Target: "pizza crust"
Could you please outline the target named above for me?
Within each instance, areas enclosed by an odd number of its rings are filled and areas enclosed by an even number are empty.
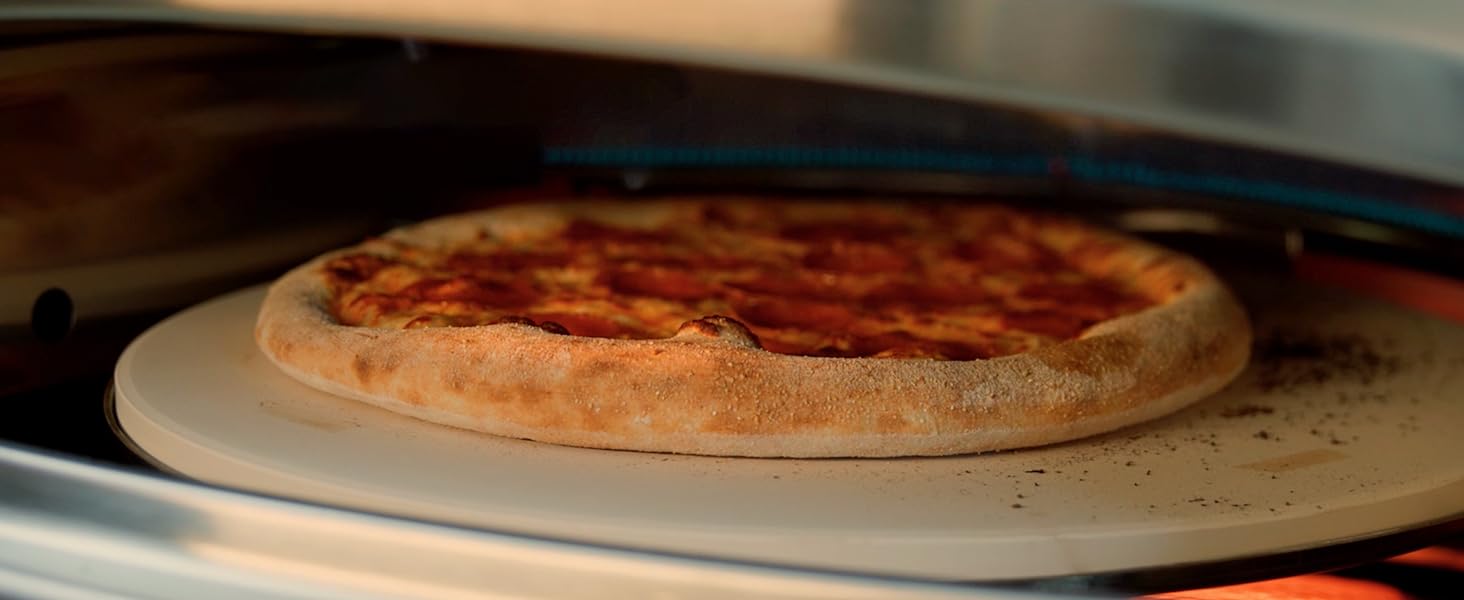
[[[1229,291],[1197,261],[1142,242],[1073,224],[1050,228],[1053,246],[1097,240],[1120,249],[1092,257],[1083,269],[1123,276],[1167,298],[1155,306],[1093,326],[1080,337],[1023,354],[973,361],[791,356],[764,351],[725,326],[688,324],[671,339],[629,340],[559,335],[521,324],[409,329],[379,329],[339,325],[332,313],[322,264],[353,249],[327,254],[288,273],[273,285],[261,308],[255,332],[260,349],[286,373],[313,387],[431,422],[509,437],[593,448],[747,457],[880,457],[963,454],[1051,444],[1105,432],[1170,413],[1220,389],[1241,371],[1248,359],[1252,336],[1246,315]],[[429,244],[449,244],[489,227],[498,235],[540,231],[574,215],[652,224],[696,202],[608,205],[564,204],[512,207],[433,221],[393,232],[387,237]]]

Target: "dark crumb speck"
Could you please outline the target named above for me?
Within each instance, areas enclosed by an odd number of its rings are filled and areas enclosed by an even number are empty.
[[[1020,494],[1016,494],[1016,497],[1019,499],[1024,499],[1025,497],[1024,495],[1019,493]]]
[[[1272,439],[1272,435],[1266,430],[1262,430],[1257,432],[1252,436],[1258,439],[1267,440]]]
[[[1038,474],[1044,474],[1046,473],[1045,469],[1033,469],[1025,471],[1025,473]]]
[[[1124,465],[1130,467],[1135,466],[1136,463],[1134,461],[1130,460],[1125,462]]]
[[[1020,509],[1024,507],[1022,504],[1018,503],[1013,503],[1010,508],[1016,509]]]
[[[1220,416],[1224,418],[1236,418],[1275,413],[1272,407],[1251,404],[1227,408],[1220,413]]]
[[[1261,337],[1256,340],[1253,364],[1256,370],[1256,383],[1262,392],[1288,392],[1334,380],[1342,380],[1368,385],[1378,379],[1394,375],[1401,369],[1400,358],[1382,354],[1374,341],[1362,336],[1345,334],[1323,335],[1310,332],[1278,330]]]

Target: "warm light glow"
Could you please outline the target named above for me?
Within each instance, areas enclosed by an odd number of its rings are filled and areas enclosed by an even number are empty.
[[[1405,554],[1389,559],[1388,562],[1424,567],[1429,567],[1464,572],[1464,550],[1460,550],[1442,546],[1437,546],[1423,549]]]
[[[1460,323],[1464,323],[1464,283],[1441,276],[1407,270],[1369,261],[1315,254],[1304,254],[1296,258],[1294,269],[1299,278],[1340,287],[1430,313]]]
[[[1145,598],[1169,600],[1407,600],[1407,596],[1392,587],[1383,584],[1328,575],[1305,575],[1246,584],[1153,595]]]
[[[172,0],[171,6],[196,12],[208,12],[224,18],[257,19],[299,27],[349,24],[392,24],[397,28],[430,34],[450,32],[475,37],[479,35],[498,40],[534,40],[545,42],[591,43],[600,48],[626,44],[683,45],[696,48],[715,48],[794,56],[826,56],[840,49],[842,42],[838,35],[846,7],[844,0],[743,0],[739,11],[706,11],[682,0],[637,0],[633,2],[604,2],[596,0],[541,0],[534,2],[483,2],[472,0],[263,0]]]

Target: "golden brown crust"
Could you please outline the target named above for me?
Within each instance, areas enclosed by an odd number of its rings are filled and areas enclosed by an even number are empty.
[[[709,318],[688,323],[666,339],[630,340],[559,335],[522,324],[382,330],[340,325],[330,313],[331,292],[320,266],[341,252],[326,255],[287,274],[272,287],[259,316],[255,335],[263,352],[288,373],[312,386],[425,420],[500,435],[575,446],[729,456],[800,457],[942,455],[1032,446],[1080,438],[1163,415],[1216,391],[1234,377],[1249,359],[1250,331],[1245,314],[1228,291],[1206,268],[1189,258],[1138,241],[1059,220],[1042,232],[1048,243],[1070,253],[1086,271],[1127,279],[1161,301],[1153,307],[1095,325],[1075,339],[1015,355],[972,361],[884,358],[836,358],[782,355],[759,349],[753,336],[734,321]],[[562,204],[509,207],[425,223],[388,234],[388,238],[447,246],[487,228],[499,236],[528,235],[576,215],[633,224],[654,224],[698,201],[632,204]]]

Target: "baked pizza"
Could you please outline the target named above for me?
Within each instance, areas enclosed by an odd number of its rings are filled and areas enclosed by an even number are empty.
[[[503,436],[595,448],[749,457],[879,457],[971,453],[1055,443],[1103,432],[1172,412],[1225,386],[1247,362],[1251,339],[1247,317],[1232,295],[1212,273],[1192,258],[1067,218],[994,205],[737,199],[717,197],[668,200],[536,203],[501,207],[419,223],[320,257],[286,274],[271,287],[259,315],[255,336],[262,351],[286,373],[311,386],[424,420]]]

